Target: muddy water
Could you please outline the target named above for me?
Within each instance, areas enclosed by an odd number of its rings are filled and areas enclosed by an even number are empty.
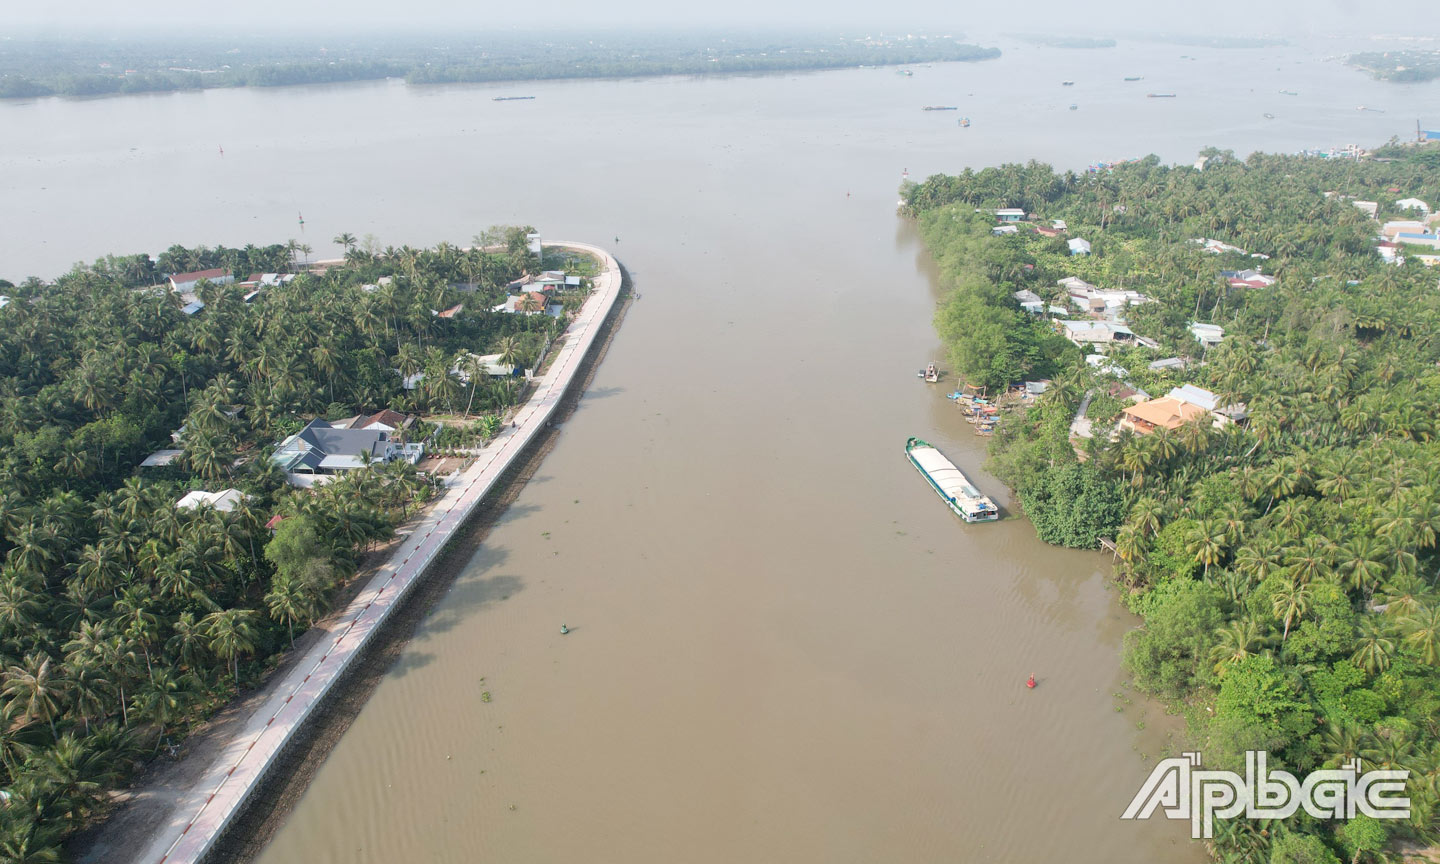
[[[929,320],[941,290],[914,235],[892,212],[899,176],[1039,157],[1065,167],[1150,153],[1184,161],[1208,143],[1245,151],[1385,140],[1409,121],[1352,107],[1435,98],[1435,87],[1391,89],[1291,48],[1178,60],[1186,48],[1127,47],[1111,52],[1013,50],[997,63],[921,68],[909,79],[884,69],[756,79],[583,82],[412,90],[397,84],[0,105],[0,118],[32,131],[0,143],[0,179],[7,204],[0,256],[6,274],[54,273],[76,257],[186,243],[309,242],[323,255],[337,232],[374,233],[383,244],[461,242],[491,222],[531,222],[553,237],[612,243],[642,295],[556,447],[343,739],[261,862],[541,862],[1198,861],[1182,824],[1123,824],[1117,818],[1176,724],[1123,689],[1117,646],[1132,622],[1107,586],[1107,558],[1040,545],[1023,519],[982,526],[959,525],[902,457],[907,435],[927,436],[1006,504],[1002,489],[980,470],[984,446],[937,388],[916,380],[915,370],[940,354]],[[975,125],[961,130],[951,112],[919,112],[922,104],[959,104]],[[1175,100],[1144,100],[1147,89],[1184,92]],[[535,102],[492,102],[498,93],[537,95]]]

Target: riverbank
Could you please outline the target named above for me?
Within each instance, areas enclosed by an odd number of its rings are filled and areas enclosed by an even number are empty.
[[[195,751],[216,753],[206,769],[177,794],[163,786],[175,776],[154,777],[156,789],[139,791],[112,819],[116,834],[102,826],[76,856],[83,861],[198,862],[210,855],[291,746],[299,744],[313,715],[333,697],[341,696],[353,672],[362,672],[366,655],[373,656],[392,614],[411,607],[419,614],[408,622],[412,629],[424,610],[409,604],[412,587],[431,583],[431,565],[443,559],[442,552],[493,492],[500,488],[550,439],[556,417],[575,394],[574,386],[596,362],[594,348],[613,323],[625,285],[618,262],[604,250],[582,243],[549,244],[596,255],[605,268],[594,280],[594,292],[561,338],[549,370],[542,377],[532,397],[515,412],[513,425],[488,445],[471,467],[450,483],[445,495],[411,525],[411,534],[339,615],[333,615],[310,647],[242,723],[238,716],[218,728],[235,731],[213,746]],[[349,701],[356,712],[363,702]],[[149,812],[126,814],[133,807]]]

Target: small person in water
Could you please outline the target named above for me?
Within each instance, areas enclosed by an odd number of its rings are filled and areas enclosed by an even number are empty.
[[[570,632],[568,626],[562,623],[560,630],[561,634],[564,635],[568,634]]]

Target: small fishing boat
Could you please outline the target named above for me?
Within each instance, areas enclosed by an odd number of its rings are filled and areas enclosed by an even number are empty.
[[[1063,81],[1061,86],[1073,86],[1075,82],[1073,81]]]
[[[1299,96],[1298,92],[1289,90],[1283,90],[1283,89],[1278,92],[1282,95],[1291,96]]]
[[[1143,80],[1143,76],[1126,76],[1123,80],[1127,82],[1133,82]]]
[[[1078,110],[1078,105],[1073,103],[1069,106],[1069,110],[1073,111]]]
[[[933,105],[929,106],[925,106],[921,109],[924,111],[951,111],[958,110],[958,106],[946,106]]]
[[[970,118],[966,117],[960,117],[957,124],[961,127],[968,128],[971,124]]]
[[[1266,112],[1263,116],[1267,119],[1271,119],[1272,120],[1276,118],[1273,114]]]
[[[1175,93],[1153,93],[1147,93],[1147,98],[1177,98]]]
[[[925,478],[950,509],[968,523],[998,520],[998,508],[992,500],[980,492],[956,466],[928,442],[912,436],[906,442],[906,454],[909,461]]]
[[[927,366],[923,371],[917,373],[917,377],[921,377],[926,381],[930,383],[938,382],[940,375],[939,371],[935,363],[931,362]]]

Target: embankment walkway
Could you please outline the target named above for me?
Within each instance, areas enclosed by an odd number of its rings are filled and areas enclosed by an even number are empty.
[[[620,294],[622,278],[617,261],[602,248],[576,243],[546,244],[590,253],[603,261],[603,272],[593,280],[593,292],[567,330],[550,366],[531,398],[515,414],[516,428],[507,428],[481,452],[474,464],[451,483],[440,500],[428,508],[411,533],[308,653],[298,661],[274,694],[253,714],[212,765],[183,796],[171,816],[133,860],[139,864],[197,864],[212,850],[281,752],[413,587],[422,579],[429,565],[510,465],[545,426],[575,377]]]

